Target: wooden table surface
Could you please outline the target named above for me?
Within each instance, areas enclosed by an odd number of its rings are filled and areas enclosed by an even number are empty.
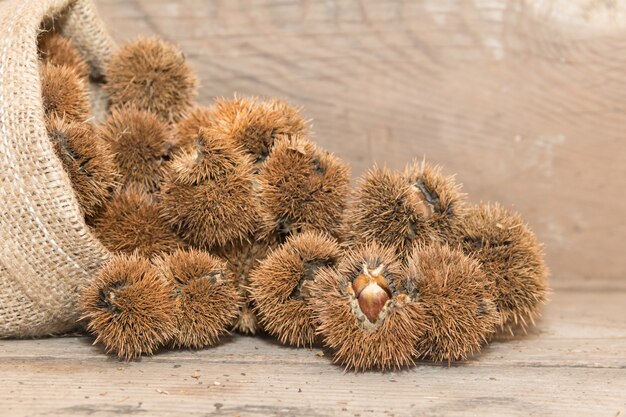
[[[108,357],[86,337],[72,337],[46,340],[0,341],[0,415],[63,416],[163,415],[168,416],[261,416],[268,415],[291,416],[448,416],[452,415],[503,416],[598,416],[615,417],[626,412],[626,292],[624,288],[563,288],[556,292],[537,328],[527,336],[495,341],[470,360],[450,366],[424,363],[404,372],[348,374],[331,362],[330,352],[319,349],[297,349],[281,346],[271,339],[234,336],[215,348],[198,351],[169,351],[130,364]]]
[[[494,342],[470,360],[447,367],[426,362],[403,372],[351,374],[332,364],[328,351],[284,348],[269,338],[232,337],[218,347],[200,351],[165,352],[127,364],[107,356],[86,337],[33,340],[0,340],[0,416],[138,415],[295,416],[511,415],[626,416],[626,222],[624,125],[626,127],[626,3],[618,1],[592,0],[485,0],[95,0],[103,18],[117,42],[153,33],[181,45],[202,82],[198,101],[208,105],[214,96],[231,96],[233,92],[284,97],[305,108],[305,115],[314,119],[315,140],[352,164],[355,178],[374,162],[400,168],[414,157],[444,164],[448,173],[457,173],[472,201],[497,200],[522,212],[546,246],[554,293],[537,328],[527,336]]]

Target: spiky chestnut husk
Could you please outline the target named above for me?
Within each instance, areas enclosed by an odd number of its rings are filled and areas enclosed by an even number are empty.
[[[227,260],[229,270],[233,273],[243,301],[240,307],[240,312],[239,317],[233,328],[233,330],[243,334],[255,334],[263,328],[254,310],[255,304],[250,294],[249,287],[250,280],[249,277],[252,271],[257,267],[260,262],[266,258],[269,253],[279,247],[286,240],[286,236],[278,233],[264,234],[262,237],[259,233],[255,233],[246,240],[232,244],[219,248],[216,252],[220,257]]]
[[[452,241],[458,232],[458,226],[467,210],[466,195],[461,192],[461,184],[455,183],[455,176],[445,176],[442,172],[442,167],[430,165],[424,161],[420,162],[414,161],[403,171],[403,176],[414,192],[412,197],[425,204],[426,209],[432,212],[431,216],[426,216],[439,242],[445,242]]]
[[[179,147],[184,149],[193,146],[200,135],[200,130],[210,128],[215,121],[215,112],[214,108],[205,107],[199,106],[186,112],[176,124],[175,127],[175,136]]]
[[[94,220],[94,226],[95,234],[108,249],[114,252],[137,253],[146,257],[151,257],[163,253],[169,253],[184,245],[163,217],[160,205],[154,201],[154,197],[139,187],[132,186],[123,190],[119,190]]]
[[[169,342],[176,333],[176,324],[174,290],[149,261],[134,255],[116,255],[98,272],[91,284],[81,291],[81,306],[83,313],[83,318],[88,320],[87,329],[97,337],[94,343],[102,343],[108,353],[113,353],[123,359],[130,360],[141,355],[150,355],[161,346]]]
[[[113,107],[131,104],[142,110],[154,112],[166,121],[175,121],[191,106],[192,100],[196,93],[196,78],[193,71],[186,62],[183,53],[176,47],[157,38],[142,38],[123,45],[113,56],[106,67],[107,83],[104,88],[109,95]]]
[[[538,317],[540,306],[546,302],[548,290],[548,272],[545,264],[543,251],[534,234],[520,216],[507,210],[497,203],[476,205],[471,207],[468,213],[463,219],[459,242],[465,253],[475,257],[481,262],[482,268],[494,282],[494,295],[497,308],[500,314],[500,327],[511,332],[516,328],[526,329]]]
[[[292,106],[282,99],[272,99],[261,101],[257,98],[236,97],[232,99],[217,99],[213,108],[215,121],[211,126],[211,135],[233,142],[235,146],[240,147],[251,157],[255,164],[260,164],[268,157],[272,150],[276,139],[284,137],[290,138],[307,134],[309,129],[308,124],[302,116],[299,109]]]
[[[240,150],[236,148],[230,143],[210,135],[207,129],[200,128],[191,146],[188,146],[178,151],[170,164],[170,173],[175,173],[180,182],[191,184],[207,182],[226,175],[239,171],[242,167],[247,168],[251,166],[249,158],[245,157]]]
[[[258,318],[254,311],[254,305],[250,295],[249,286],[249,276],[252,270],[257,267],[259,262],[266,257],[271,250],[279,245],[275,236],[268,236],[261,239],[256,234],[252,234],[246,240],[230,244],[219,248],[216,252],[216,254],[227,261],[227,266],[232,275],[239,290],[242,301],[240,308],[238,319],[233,326],[233,330],[243,334],[256,334],[261,328]]]
[[[426,329],[417,344],[418,357],[449,362],[464,359],[470,354],[477,352],[495,330],[498,316],[492,294],[493,283],[482,270],[478,261],[465,255],[460,249],[452,248],[448,245],[435,242],[428,246],[414,249],[408,258],[405,270],[405,278],[410,296],[420,301],[427,313]]]
[[[221,336],[228,333],[230,328],[238,316],[240,297],[231,275],[226,267],[226,262],[205,252],[193,249],[187,250],[178,250],[168,255],[156,259],[155,263],[169,283],[175,289],[176,297],[176,305],[177,333],[172,342],[176,347],[201,348],[215,345]]]
[[[458,225],[465,211],[464,195],[460,193],[459,186],[454,183],[453,177],[443,177],[440,167],[434,167],[424,162],[420,163],[414,162],[401,173],[384,168],[374,167],[361,178],[353,200],[346,213],[344,226],[347,241],[355,243],[375,241],[388,246],[393,246],[401,257],[406,257],[414,244],[427,244],[433,241],[450,241],[458,230]]]
[[[38,47],[39,55],[43,61],[56,66],[64,65],[75,70],[77,74],[85,79],[89,77],[90,70],[88,64],[82,57],[79,51],[73,44],[71,40],[54,31],[44,32],[40,35]]]
[[[110,147],[115,155],[115,160],[121,175],[122,186],[138,185],[150,192],[158,190],[168,163],[175,148],[174,138],[168,126],[153,113],[132,107],[126,107],[114,108],[104,124],[99,128],[99,135]]]
[[[251,266],[255,266],[269,251],[285,241],[288,236],[309,230],[327,231],[334,235],[338,226],[348,193],[349,181],[349,169],[345,164],[333,156],[321,150],[307,140],[283,138],[279,140],[273,155],[259,166],[255,183],[259,188],[257,204],[261,217],[260,229],[246,241],[226,248],[223,255],[229,260],[239,281],[245,302],[242,307],[240,318],[235,327],[238,332],[254,334],[260,327],[253,309],[254,305],[248,293],[248,276]]]
[[[112,152],[108,145],[98,138],[92,125],[84,122],[74,122],[52,117],[47,120],[47,127],[48,135],[54,146],[55,152],[62,162],[65,170],[71,181],[78,201],[85,215],[89,217],[95,215],[98,210],[108,199],[117,184],[118,175]]]
[[[416,347],[425,329],[428,316],[421,303],[406,292],[406,285],[401,264],[392,248],[386,248],[374,243],[348,250],[337,267],[320,269],[311,287],[312,295],[312,306],[319,324],[317,331],[322,337],[324,344],[334,350],[334,361],[356,371],[362,371],[374,368],[382,370],[397,369],[413,364],[417,352]]]
[[[310,141],[300,138],[278,140],[270,156],[261,167],[258,175],[261,222],[263,233],[278,233],[285,236],[309,230],[326,231],[334,235],[338,232],[349,191],[349,166],[333,155],[319,148]]]
[[[76,121],[84,121],[91,117],[91,106],[88,88],[86,80],[80,77],[74,69],[64,65],[58,66],[50,63],[46,63],[41,66],[41,84],[43,105],[46,116],[50,118],[53,117]]]
[[[254,193],[252,166],[249,160],[229,143],[206,135],[202,131],[192,149],[184,149],[175,155],[162,187],[161,194],[164,211],[164,216],[181,237],[194,246],[209,250],[215,250],[226,245],[245,241],[257,228],[256,199]]]
[[[335,266],[341,256],[341,252],[338,242],[327,234],[315,232],[305,232],[289,239],[277,249],[271,252],[250,275],[250,286],[251,296],[256,304],[255,310],[264,329],[269,333],[277,337],[281,343],[298,346],[311,346],[316,340],[316,326],[310,301],[311,296],[310,286],[320,268]]]

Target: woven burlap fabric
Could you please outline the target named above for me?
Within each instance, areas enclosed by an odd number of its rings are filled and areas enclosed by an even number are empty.
[[[55,155],[45,130],[37,46],[37,38],[42,22],[55,18],[61,31],[72,39],[92,68],[92,76],[98,77],[111,52],[112,43],[96,13],[90,0],[7,0],[0,3],[0,304],[0,337],[20,337],[41,336],[66,332],[76,327],[79,315],[78,304],[78,292],[81,286],[87,283],[109,255],[102,245],[91,235],[85,223],[70,183],[60,161]]]

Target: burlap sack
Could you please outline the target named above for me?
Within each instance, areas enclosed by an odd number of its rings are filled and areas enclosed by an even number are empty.
[[[0,278],[0,337],[17,337],[40,336],[65,332],[74,328],[79,314],[77,292],[80,286],[87,283],[109,254],[90,233],[83,218],[69,180],[46,135],[41,95],[37,42],[37,37],[42,23],[53,18],[63,33],[71,38],[91,66],[93,79],[101,75],[103,66],[110,54],[113,45],[96,14],[91,0],[7,0],[0,2]]]

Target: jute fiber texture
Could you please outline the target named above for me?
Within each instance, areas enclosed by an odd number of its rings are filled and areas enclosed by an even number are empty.
[[[56,156],[46,133],[42,101],[37,39],[42,23],[53,18],[62,33],[70,38],[90,64],[92,79],[98,79],[114,45],[96,14],[91,0],[8,0],[0,3],[0,337],[31,337],[63,333],[75,329],[79,316],[77,291],[93,277],[95,272],[110,255],[89,231],[61,162]]]

